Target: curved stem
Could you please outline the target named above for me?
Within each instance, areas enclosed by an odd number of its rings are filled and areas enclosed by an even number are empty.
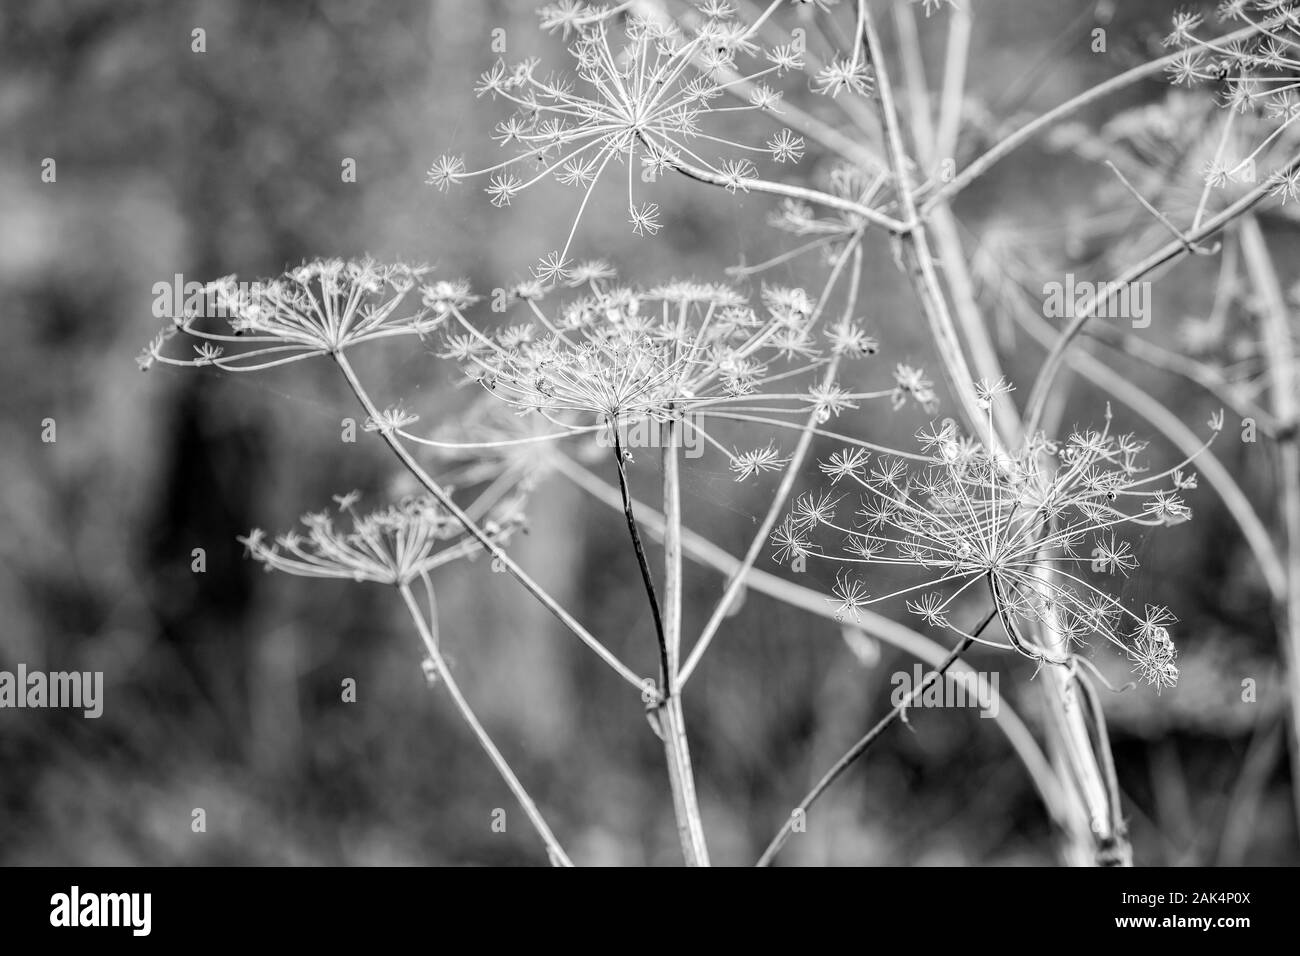
[[[1152,368],[1182,377],[1208,392],[1241,418],[1255,418],[1260,431],[1271,438],[1276,438],[1279,432],[1278,423],[1271,412],[1259,406],[1250,398],[1236,394],[1230,381],[1216,368],[1111,326],[1102,324],[1091,327],[1088,336],[1109,348],[1127,355]]]
[[[849,749],[826,773],[801,801],[769,844],[755,866],[768,867],[794,831],[795,822],[806,819],[807,812],[826,790],[855,762],[862,757],[877,739],[936,681],[941,678],[997,615],[996,608],[990,611],[974,631],[965,635],[934,670],[928,673],[921,683]]]
[[[1068,348],[1102,304],[1107,302],[1122,289],[1160,266],[1186,255],[1188,243],[1195,244],[1212,235],[1228,223],[1246,213],[1265,198],[1277,184],[1271,176],[1233,204],[1195,230],[1185,233],[1186,242],[1176,239],[1146,259],[1127,270],[1115,280],[1102,286],[1108,291],[1103,295],[1093,295],[1083,306],[1053,346],[1042,366],[1031,390],[1026,409],[1026,434],[1033,434],[1041,418],[1048,392]],[[1283,169],[1287,175],[1300,168],[1300,153],[1296,153]]]
[[[1094,101],[1159,72],[1185,54],[1181,49],[1165,56],[1133,68],[1084,92],[1035,119],[1006,137],[972,162],[960,173],[926,200],[921,209],[923,215],[940,202],[948,200],[982,176],[988,169],[1042,131]],[[1250,26],[1221,37],[1221,41],[1226,43],[1249,36],[1258,31],[1258,27]]]
[[[814,203],[858,216],[896,235],[905,234],[911,227],[868,206],[821,191],[758,179],[743,179],[738,182],[738,188],[748,192],[763,192]],[[731,181],[717,173],[677,160],[671,163],[672,168],[688,177],[707,184],[726,187],[731,185]]]

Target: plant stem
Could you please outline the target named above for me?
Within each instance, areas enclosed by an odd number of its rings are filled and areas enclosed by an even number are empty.
[[[1095,749],[1100,758],[1099,763],[1106,785],[1111,814],[1109,839],[1097,852],[1097,860],[1101,866],[1132,866],[1132,850],[1127,838],[1127,829],[1122,812],[1120,789],[1103,710],[1097,692],[1086,675],[1077,672],[1074,677],[1074,685],[1081,692],[1093,724],[1096,737]]]
[[[831,601],[817,591],[752,567],[744,570],[741,561],[699,534],[683,527],[682,548],[684,555],[719,572],[730,579],[738,577],[757,592],[804,612],[837,623]],[[994,720],[1007,738],[1033,782],[1051,819],[1064,830],[1068,819],[1067,804],[1060,784],[1033,736],[1008,704],[1000,700]],[[936,667],[948,652],[934,641],[887,617],[867,609],[860,609],[861,620],[856,623],[864,632]],[[622,509],[619,491],[564,455],[553,458],[555,470],[597,500],[616,510]],[[634,502],[639,521],[651,534],[662,538],[667,527],[663,516],[638,502]],[[969,666],[959,661],[956,666],[969,671]]]
[[[974,381],[952,319],[930,249],[925,222],[917,213],[907,156],[881,41],[866,0],[858,0],[859,17],[863,30],[854,42],[865,42],[875,69],[880,106],[902,216],[913,228],[900,240],[916,293],[927,318],[951,389],[955,394],[971,430],[992,453],[1001,449],[1009,436],[1000,435],[990,418],[983,416],[974,389]],[[1059,668],[1051,668],[1044,686],[1057,747],[1074,775],[1077,786],[1072,791],[1076,811],[1071,817],[1070,833],[1076,845],[1081,844],[1087,832],[1081,821],[1106,826],[1109,815],[1105,808],[1105,791],[1087,732],[1077,708],[1070,708],[1067,680]],[[985,341],[983,328],[967,328],[974,343]],[[988,360],[990,356],[976,349],[976,355]],[[979,323],[978,314],[970,322]]]
[[[963,336],[976,375],[993,383],[1002,377],[1002,370],[980,311],[955,217],[946,202],[933,207],[925,222],[916,228],[931,234],[957,324]],[[949,28],[939,123],[936,130],[925,95],[910,95],[914,143],[931,145],[921,148],[921,158],[927,167],[954,157],[964,98],[966,64],[971,33],[970,15],[956,8],[948,13]],[[913,7],[904,0],[894,0],[899,49],[907,75],[909,93],[926,82]],[[1000,393],[992,399],[996,431],[1004,443],[1015,448],[1021,442],[1019,415],[1009,395]]]
[[[973,24],[971,13],[964,6],[954,8],[948,15],[948,32],[940,111],[935,138],[935,154],[930,161],[940,162],[948,158],[955,160],[965,97],[966,79]]]
[[[858,216],[896,235],[907,233],[911,227],[910,222],[901,222],[868,206],[817,190],[758,179],[743,179],[737,186],[744,191],[763,192],[814,203]],[[671,168],[688,177],[707,184],[727,187],[731,182],[723,176],[679,160],[672,161]]]
[[[577,637],[617,673],[640,692],[644,692],[644,682],[605,647],[568,613],[457,505],[451,497],[419,464],[402,444],[389,431],[380,431],[381,437],[408,470],[451,515],[531,594]],[[332,354],[352,390],[371,420],[378,421],[380,413],[358,378],[350,363],[341,351]]]
[[[1277,443],[1282,525],[1284,538],[1286,579],[1285,600],[1278,610],[1283,636],[1283,658],[1287,673],[1291,720],[1291,751],[1293,779],[1300,770],[1300,444],[1296,433],[1300,422],[1300,405],[1296,393],[1298,381],[1295,363],[1290,314],[1274,264],[1261,229],[1254,215],[1242,219],[1241,230],[1243,257],[1255,288],[1262,300],[1262,325],[1269,364],[1270,392],[1279,429]],[[1298,821],[1300,817],[1300,786],[1292,786]]]
[[[657,595],[653,577],[638,529],[626,474],[624,456],[617,423],[612,426],[614,438],[614,449],[625,520],[650,608],[658,647],[660,674],[659,688],[661,704],[667,701],[670,693],[670,682],[672,674],[669,648],[659,601]]]
[[[935,681],[939,680],[998,614],[995,607],[970,634],[966,634],[937,667],[926,675],[921,684],[879,721],[861,738],[829,769],[790,815],[757,862],[755,866],[768,867],[794,830],[797,821],[806,820],[807,812],[822,794],[855,762],[866,753],[872,745]]]
[[[682,629],[682,609],[683,597],[681,536],[682,526],[678,448],[683,424],[674,418],[664,426],[665,439],[662,452],[663,492],[665,530],[663,539],[665,552],[664,624],[667,653],[667,673],[661,724],[665,753],[669,768],[678,832],[687,866],[709,866],[709,858],[699,807],[685,726],[678,671]]]
[[[815,410],[808,418],[767,511],[754,536],[738,571],[727,584],[704,629],[691,650],[680,676],[681,683],[685,685],[698,666],[743,586],[745,572],[755,564],[789,496],[814,437],[817,414]],[[854,264],[845,312],[848,319],[856,306],[861,270],[861,246],[860,235],[847,245],[835,264],[814,315],[820,317],[840,272],[852,253]],[[840,358],[837,354],[830,362],[822,380],[823,387],[831,386],[838,371]]]
[[[546,846],[552,866],[573,867],[572,862],[561,846],[535,804],[474,713],[453,677],[439,648],[433,629],[437,621],[426,621],[408,584],[403,583],[398,588],[438,675],[461,715],[515,797]]]
[[[948,200],[982,176],[989,168],[1040,132],[1092,102],[1161,71],[1180,56],[1184,55],[1184,51],[1179,50],[1165,56],[1135,67],[1092,88],[1040,116],[1006,137],[972,162],[950,182],[926,199],[921,211],[925,215],[938,203]],[[1258,27],[1250,26],[1221,37],[1218,42],[1227,44],[1258,32]]]
[[[1186,255],[1188,242],[1195,244],[1212,235],[1233,220],[1248,212],[1268,195],[1276,183],[1270,177],[1220,213],[1184,235],[1186,240],[1174,240],[1143,261],[1125,271],[1121,276],[1104,286],[1108,291],[1102,296],[1094,295],[1085,303],[1051,349],[1040,370],[1031,390],[1026,409],[1026,433],[1033,434],[1041,417],[1048,391],[1069,346],[1096,313],[1098,306],[1108,301],[1123,288],[1161,266]],[[1288,174],[1300,168],[1300,153],[1296,153],[1281,171]]]
[[[684,725],[684,714],[676,693],[676,662],[680,639],[681,615],[681,582],[680,547],[666,547],[666,593],[668,616],[666,620],[657,595],[652,574],[640,535],[626,474],[624,454],[616,422],[612,428],[623,511],[652,614],[659,651],[661,676],[658,701],[653,711],[657,732],[663,742],[676,823],[685,861],[688,866],[708,866],[708,857],[703,835]],[[677,487],[676,458],[665,448],[664,487],[666,506],[670,490],[677,503],[677,524],[680,529],[680,508]],[[675,432],[670,432],[670,440],[675,439]]]
[[[1126,376],[1085,351],[1075,350],[1066,355],[1066,364],[1077,373],[1141,416],[1187,457],[1199,452],[1197,463],[1199,473],[1215,491],[1240,529],[1258,564],[1265,581],[1275,601],[1285,600],[1286,576],[1281,559],[1266,528],[1249,499],[1229,471],[1209,449],[1202,451],[1203,442],[1177,415]],[[1051,348],[1055,332],[1035,310],[1026,306],[1013,313],[1020,326],[1046,348]]]
[[[912,284],[929,325],[951,389],[958,400],[969,426],[992,451],[999,448],[1000,442],[987,426],[974,391],[974,382],[938,279],[926,232],[918,222],[907,156],[881,42],[867,0],[858,0],[859,18],[863,26],[863,35],[854,42],[865,42],[874,68],[882,118],[897,196],[903,219],[913,226],[901,239],[904,257]]]
[[[929,90],[913,5],[909,0],[892,0],[892,10],[898,51],[902,66],[903,82],[912,118],[911,129],[912,144],[921,167],[927,175],[932,174],[932,165],[936,159],[935,128],[931,113]],[[956,19],[956,10],[948,13],[950,21]]]

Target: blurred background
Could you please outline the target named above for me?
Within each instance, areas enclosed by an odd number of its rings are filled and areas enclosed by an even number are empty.
[[[0,355],[0,669],[103,670],[106,707],[98,721],[58,710],[0,710],[0,862],[7,864],[544,864],[544,854],[511,797],[444,697],[424,684],[420,649],[398,600],[385,588],[264,575],[234,538],[256,525],[280,532],[354,487],[377,505],[397,486],[393,461],[372,438],[340,442],[341,419],[358,414],[332,367],[308,362],[256,377],[157,368],[142,376],[133,359],[161,324],[153,311],[156,282],[268,277],[313,256],[361,256],[427,263],[486,292],[518,279],[570,219],[572,193],[543,186],[497,211],[474,184],[444,195],[423,184],[425,168],[443,151],[465,154],[471,169],[495,154],[489,132],[508,111],[471,93],[501,27],[511,60],[533,52],[563,66],[562,41],[539,34],[530,3],[451,0],[256,2],[46,0],[0,6],[0,301],[7,338]],[[1250,554],[1210,490],[1191,495],[1197,519],[1141,542],[1142,568],[1125,586],[1178,613],[1183,683],[1159,696],[1144,688],[1105,699],[1137,860],[1151,865],[1293,863],[1297,857],[1273,611]],[[439,572],[442,630],[461,685],[577,863],[623,865],[679,862],[661,749],[633,695],[506,578],[477,561]],[[890,675],[914,662],[887,644],[850,645],[835,624],[750,594],[725,627],[685,698],[702,806],[715,863],[749,864],[823,770],[889,706]],[[838,785],[781,859],[796,864],[1057,864],[1059,840],[1008,741],[972,710],[917,710]],[[1176,3],[978,0],[971,70],[972,115],[990,128],[1045,109],[1153,53]],[[619,516],[555,476],[539,486],[516,557],[621,657],[649,675],[655,666],[653,631]],[[653,243],[630,235],[617,191],[597,196],[575,251],[601,255],[645,285],[675,276],[719,279],[727,266],[775,255],[788,240],[762,228],[771,201],[668,180],[654,187],[666,229]],[[956,210],[972,236],[1029,223],[1033,245],[1079,256],[1071,225],[1088,217],[1101,177],[1084,161],[1031,143],[963,196]],[[924,365],[939,379],[911,293],[884,242],[867,243],[864,311],[885,349],[859,372],[863,387],[888,387],[895,361]],[[381,404],[402,400],[429,421],[459,416],[473,398],[420,343],[379,346],[356,359]],[[743,551],[775,482],[737,485],[719,459],[685,462],[686,521],[734,554]],[[1032,666],[990,652],[972,654],[1033,729],[1039,721]],[[1219,452],[1267,517],[1274,507],[1266,445],[1225,442]],[[839,422],[850,433],[903,446],[922,421],[870,407]],[[1043,352],[1003,316],[993,316],[1007,369],[1026,386]],[[1217,404],[1187,384],[1153,379],[1146,383],[1197,429]],[[697,567],[687,583],[687,633],[702,626],[726,582]],[[1195,263],[1177,272],[1161,309],[1202,311],[1209,286]],[[1162,81],[1139,84],[1080,119],[1091,122],[1168,95]],[[1105,400],[1076,382],[1060,415],[1065,425],[1100,421]],[[812,286],[824,272],[794,262],[772,278]],[[920,21],[931,64],[941,63],[944,31]],[[648,496],[658,477],[650,456],[633,470]],[[1125,665],[1100,649],[1098,665],[1123,681]],[[1089,49],[1097,22],[1109,32],[1104,55]],[[357,702],[341,701],[343,679],[357,680]],[[1241,702],[1244,678],[1258,682],[1257,701]],[[812,153],[794,177],[824,173]],[[191,831],[193,809],[205,809],[206,833]],[[56,421],[57,441],[42,442],[43,420]],[[492,829],[494,808],[507,810],[506,832]],[[204,548],[206,571],[192,571],[193,549]],[[56,181],[41,181],[45,159],[55,159]],[[205,30],[205,52],[193,51],[193,29]],[[1156,441],[1152,460],[1176,460]],[[1117,407],[1119,425],[1144,430]],[[612,481],[607,458],[590,466]]]

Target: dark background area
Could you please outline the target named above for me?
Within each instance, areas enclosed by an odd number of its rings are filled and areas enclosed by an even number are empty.
[[[561,66],[560,41],[539,35],[530,4],[494,2],[46,2],[0,7],[0,443],[0,669],[103,670],[106,702],[98,721],[57,711],[0,710],[0,862],[8,864],[496,864],[545,862],[514,801],[445,700],[424,685],[418,647],[395,595],[381,588],[264,575],[234,538],[256,525],[279,531],[353,487],[377,504],[394,486],[394,464],[371,438],[341,443],[340,419],[358,414],[332,368],[306,362],[263,376],[137,370],[133,358],[161,324],[152,314],[155,282],[272,275],[309,257],[362,255],[432,263],[441,277],[467,276],[479,292],[505,285],[551,246],[571,194],[542,188],[497,211],[473,184],[444,196],[423,184],[425,168],[442,150],[491,157],[490,128],[506,111],[472,97],[474,78],[491,64],[490,30],[505,27],[512,57],[534,50]],[[1240,535],[1206,487],[1192,496],[1197,520],[1142,542],[1143,570],[1128,583],[1178,612],[1183,683],[1159,696],[1144,688],[1105,699],[1139,863],[1295,863],[1297,855],[1270,604]],[[633,696],[515,587],[480,562],[451,566],[438,577],[443,631],[463,687],[577,862],[635,865],[678,861],[662,754]],[[717,863],[750,863],[810,782],[889,705],[889,675],[913,662],[884,644],[871,667],[855,658],[836,627],[750,593],[692,683],[686,706],[706,828]],[[793,863],[1056,863],[1055,837],[1028,778],[1003,737],[970,711],[918,711],[840,784],[784,859]],[[978,0],[970,89],[999,120],[1048,108],[1145,55],[1175,5],[1128,0],[1109,23],[1110,52],[1090,52],[1085,3]],[[654,664],[651,624],[618,517],[555,478],[540,488],[516,556],[621,656],[649,674]],[[726,266],[776,253],[784,240],[761,227],[771,202],[672,181],[655,189],[668,228],[652,243],[629,236],[616,192],[586,220],[578,253],[602,253],[646,285],[676,275],[717,278]],[[1031,143],[964,196],[957,211],[972,233],[1011,221],[1063,232],[1089,209],[1096,172]],[[914,302],[884,243],[868,244],[864,309],[886,348],[862,376],[886,387],[894,361],[924,363],[939,378]],[[734,553],[742,552],[773,484],[736,486],[719,460],[685,463],[686,521]],[[382,401],[405,400],[428,420],[459,415],[471,398],[420,345],[391,345],[358,359]],[[1038,710],[1027,663],[987,652],[973,655],[1032,726]],[[1265,447],[1229,443],[1218,451],[1267,514],[1272,506]],[[867,408],[841,428],[901,445],[919,424]],[[687,631],[701,627],[725,582],[709,571],[688,577]],[[1216,405],[1186,385],[1155,381],[1149,386],[1198,427]],[[1008,371],[1026,384],[1042,352],[998,323]],[[1098,421],[1104,400],[1077,385],[1065,420]],[[1166,95],[1159,81],[1139,85],[1084,118]],[[1171,309],[1196,308],[1196,267],[1176,273]],[[931,62],[939,62],[944,34],[921,22]],[[1259,681],[1259,703],[1239,702],[1245,677]],[[357,680],[358,702],[340,701],[341,680]],[[57,160],[57,182],[41,183],[43,158]],[[357,183],[341,182],[340,162],[356,159]],[[208,832],[191,832],[191,810],[202,807]],[[490,829],[496,807],[510,815],[505,834]],[[191,52],[193,28],[206,30],[206,53]],[[205,549],[206,572],[191,572],[192,549]],[[45,418],[57,422],[57,442],[40,441]]]

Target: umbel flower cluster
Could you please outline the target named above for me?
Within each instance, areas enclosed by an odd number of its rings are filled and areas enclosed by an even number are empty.
[[[614,273],[601,263],[587,263],[577,270],[585,288],[550,314],[539,304],[545,290],[532,283],[516,291],[529,310],[530,320],[483,331],[453,311],[459,325],[448,325],[442,356],[458,361],[467,376],[514,410],[539,415],[555,428],[549,438],[612,430],[625,435],[631,428],[680,422],[687,438],[722,451],[739,480],[785,463],[774,442],[750,451],[727,450],[712,434],[712,423],[742,422],[800,431],[810,415],[820,425],[867,400],[890,398],[899,406],[910,397],[927,404],[935,398],[930,384],[917,369],[898,366],[892,387],[870,392],[852,391],[827,374],[832,364],[873,354],[877,343],[857,322],[843,317],[822,327],[822,305],[797,288],[764,285],[756,305],[730,285],[680,280],[643,290],[607,283]]]
[[[419,495],[363,515],[355,509],[360,496],[354,492],[334,498],[339,510],[349,520],[341,527],[329,512],[310,513],[301,518],[306,532],[289,531],[271,540],[259,528],[240,538],[251,557],[267,569],[306,577],[335,578],[392,585],[406,585],[455,560],[476,555],[484,546],[466,534],[464,526],[429,497]],[[503,505],[498,517],[484,522],[484,533],[497,544],[504,544],[523,519],[512,503]]]
[[[208,284],[199,308],[189,308],[153,339],[137,361],[143,370],[156,363],[178,366],[213,366],[232,372],[258,371],[325,354],[338,353],[351,346],[396,336],[423,336],[439,326],[453,308],[463,308],[473,300],[464,281],[425,282],[429,267],[403,264],[384,264],[366,259],[315,259],[270,280],[242,283],[231,275]],[[168,343],[180,333],[190,338],[194,352],[181,357],[167,353]],[[410,303],[411,293],[419,289],[419,302]],[[223,323],[226,331],[216,331],[211,327]]]
[[[1181,523],[1192,516],[1180,493],[1197,486],[1187,461],[1163,472],[1147,474],[1138,461],[1146,444],[1129,435],[1111,435],[1109,408],[1104,428],[1078,430],[1062,443],[1037,435],[1016,452],[994,451],[959,433],[951,421],[927,427],[917,435],[924,453],[919,461],[845,448],[820,464],[834,490],[801,497],[772,536],[777,560],[824,559],[840,567],[834,592],[841,617],[874,603],[908,594],[907,608],[931,625],[963,633],[948,618],[955,599],[983,581],[995,604],[1011,648],[1039,662],[1066,663],[1026,637],[1026,631],[1055,634],[1070,644],[1085,644],[1098,635],[1124,651],[1140,675],[1158,688],[1176,683],[1175,647],[1168,628],[1176,620],[1167,608],[1148,604],[1141,612],[1131,609],[1113,593],[1111,582],[1134,571],[1139,561],[1122,531]],[[912,568],[925,574],[925,582],[872,597],[857,569],[869,565]],[[844,518],[844,487],[858,492],[856,508]],[[823,548],[815,539],[826,532],[839,533],[838,547]],[[1210,422],[1215,434],[1223,424],[1219,415]]]
[[[777,164],[798,162],[805,150],[804,138],[785,127],[759,143],[732,141],[714,121],[734,113],[757,112],[780,118],[782,93],[771,84],[783,74],[804,69],[803,49],[796,42],[764,47],[758,40],[759,28],[784,0],[778,0],[750,25],[739,20],[731,2],[706,0],[683,25],[669,18],[627,12],[628,4],[605,7],[566,0],[541,9],[542,28],[572,40],[568,50],[574,65],[574,76],[543,72],[535,57],[510,66],[500,60],[482,75],[475,92],[514,104],[518,110],[496,127],[495,139],[517,155],[482,169],[468,170],[462,157],[444,153],[430,166],[426,182],[443,190],[472,177],[485,177],[492,204],[505,207],[523,190],[550,178],[582,194],[569,235],[556,257],[565,264],[574,235],[596,185],[613,166],[625,166],[628,221],[634,234],[653,237],[662,227],[657,203],[637,199],[637,187],[669,171],[685,172],[735,191],[744,189],[759,173],[753,161],[764,157]],[[864,93],[870,86],[870,69],[857,58],[832,64],[816,76],[813,88],[832,96],[846,89]],[[615,16],[624,16],[622,28],[614,26]],[[727,155],[715,155],[719,145]]]
[[[1285,166],[1259,170],[1271,147],[1282,139],[1296,140],[1286,134],[1300,117],[1300,99],[1296,92],[1300,79],[1300,5],[1290,0],[1224,0],[1218,5],[1217,18],[1225,29],[1248,29],[1248,36],[1232,40],[1214,36],[1202,14],[1188,10],[1177,13],[1163,44],[1181,52],[1167,69],[1172,83],[1192,86],[1214,84],[1218,88],[1222,105],[1230,111],[1230,121],[1253,127],[1257,134],[1252,142],[1232,153],[1223,145],[1232,143],[1231,125],[1222,133],[1219,151],[1202,168],[1207,184],[1216,187],[1242,181],[1263,182],[1266,175],[1274,181],[1274,194],[1285,200],[1300,200],[1300,168]]]

